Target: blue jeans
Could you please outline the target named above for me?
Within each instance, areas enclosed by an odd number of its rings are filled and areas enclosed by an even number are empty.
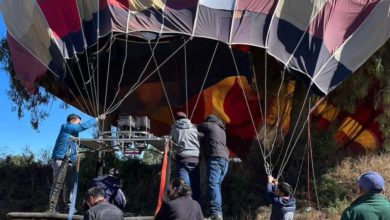
[[[200,175],[199,164],[197,163],[176,162],[176,168],[178,173],[177,176],[183,178],[187,185],[191,186],[192,194],[192,198],[197,201],[199,202],[200,194]]]
[[[207,159],[207,182],[209,199],[210,213],[211,216],[222,216],[222,204],[221,185],[224,178],[228,170],[228,160],[225,159],[220,157],[211,157]]]

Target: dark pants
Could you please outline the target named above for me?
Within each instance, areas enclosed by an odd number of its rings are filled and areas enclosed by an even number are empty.
[[[74,174],[72,163],[70,160],[69,163],[67,167],[67,172],[65,178],[62,193],[62,197],[60,194],[59,202],[58,200],[59,205],[57,205],[56,211],[62,211],[62,209],[66,209],[70,206],[71,202],[72,193],[74,184],[73,182]],[[59,173],[60,169],[60,167],[63,161],[61,160],[57,160],[53,159],[51,160],[51,164],[53,171],[53,181],[51,189],[51,194],[55,185],[55,182]],[[58,208],[59,206],[63,206],[63,208]]]
[[[228,160],[225,159],[221,157],[211,157],[207,159],[207,182],[209,199],[210,213],[211,216],[221,216],[222,218],[222,202],[221,185],[224,178],[228,170]]]
[[[176,164],[176,168],[178,173],[177,176],[183,178],[186,183],[190,186],[191,186],[192,194],[192,198],[197,201],[199,202],[200,192],[200,175],[199,164],[197,163],[177,162]]]

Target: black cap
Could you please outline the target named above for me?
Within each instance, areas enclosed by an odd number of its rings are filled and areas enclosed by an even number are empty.
[[[67,117],[67,122],[69,122],[74,119],[80,119],[81,121],[81,117],[79,115],[75,114],[69,114]]]

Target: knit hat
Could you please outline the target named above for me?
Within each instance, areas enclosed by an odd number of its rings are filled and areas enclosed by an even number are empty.
[[[368,191],[372,191],[372,190],[376,191],[380,191],[384,189],[385,183],[385,182],[382,176],[376,172],[371,171],[364,173],[358,177],[357,182],[357,183],[363,190]]]

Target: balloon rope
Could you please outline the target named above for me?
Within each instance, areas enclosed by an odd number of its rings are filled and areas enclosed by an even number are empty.
[[[259,91],[258,83],[257,82],[256,71],[253,61],[253,57],[251,53],[250,54],[250,60],[253,74],[254,80],[254,86],[256,91],[257,97],[259,101],[258,100],[260,114],[262,119],[263,117],[264,119],[263,111],[261,105],[261,99]]]
[[[92,76],[93,78],[93,72],[91,75],[91,70],[89,61],[89,57],[88,53],[87,44],[86,36],[84,31],[83,22],[80,16],[79,15],[79,20],[81,27],[82,25],[81,31],[83,38],[84,48],[86,60],[85,60],[87,68],[88,74],[89,79],[91,79]],[[89,84],[91,95],[92,97],[94,89],[93,88],[94,84],[90,83],[92,84]],[[76,6],[79,12],[80,12],[79,4],[76,4]],[[79,67],[80,74],[83,75],[80,67],[79,63],[78,63]],[[89,97],[87,98],[92,102],[93,100]],[[87,93],[88,95],[88,91],[86,91]],[[85,83],[88,84],[88,83],[89,82]],[[94,105],[93,102],[92,105]],[[78,59],[77,61],[78,62]],[[84,79],[83,80],[84,82]]]
[[[97,84],[94,82],[94,78],[92,78],[93,82],[94,86],[95,84],[96,104],[96,116],[100,115],[99,114],[99,100],[98,102],[99,96],[99,92],[98,94],[99,86],[99,53],[97,53],[96,56],[96,66]],[[100,28],[100,2],[101,1],[97,0],[98,9],[97,16],[97,51],[99,50],[99,46]]]
[[[303,163],[305,158],[307,147],[308,145],[306,144],[303,153],[304,151],[301,161],[301,163],[297,178],[295,185],[294,190],[292,194],[292,196],[294,196],[296,191],[298,187],[299,182],[302,170],[303,170]]]
[[[105,90],[104,99],[103,110],[103,114],[106,114],[107,109],[106,108],[108,93],[108,85],[110,73],[111,59],[112,45],[114,41],[113,36],[113,35],[111,32],[110,39],[110,43],[109,52],[107,68],[106,79]],[[103,120],[102,124],[102,128],[105,128],[105,120]]]
[[[167,101],[168,106],[172,117],[172,121],[175,121],[175,119],[172,108],[170,102],[167,92],[165,87],[164,82],[159,69],[157,69],[157,74],[158,72],[159,77],[164,93],[165,97]],[[158,63],[154,55],[154,52],[153,55],[153,59],[156,66],[158,66]],[[153,49],[149,43],[149,47],[152,52],[153,50]]]
[[[92,107],[94,104],[94,100],[90,98],[92,97],[93,99],[93,90],[91,86],[90,85],[91,89],[92,90],[90,91],[85,87],[86,83],[85,78],[84,78],[82,69],[80,65],[79,59],[78,58],[76,54],[76,59],[77,59],[76,61],[78,68],[83,84],[83,88],[85,88],[85,90],[84,90],[87,96],[87,99],[92,101]],[[92,114],[96,114],[96,113],[95,109],[91,107],[92,109]],[[90,93],[90,92],[91,92],[91,96]]]
[[[295,140],[293,145],[291,146],[292,140],[293,142],[294,136],[296,131],[300,120],[302,115],[303,110],[308,98],[310,91],[310,89],[313,84],[311,83],[309,87],[305,96],[304,101],[301,108],[298,118],[296,122],[290,139],[285,152],[284,156],[282,160],[280,169],[278,173],[277,178],[279,178],[284,170],[290,158],[298,140],[303,131],[308,120],[309,119],[306,119],[302,127],[302,128],[298,134],[298,135]],[[310,114],[309,112],[308,116]]]
[[[176,54],[185,44],[189,42],[190,39],[188,39],[178,48],[168,57],[154,70],[144,79],[136,86],[134,86],[125,94],[123,98],[108,111],[107,114],[109,114],[116,110],[131,93],[132,95],[132,91],[133,92],[149,78],[160,68]]]
[[[259,145],[263,159],[266,162],[265,153],[265,149],[262,148],[262,145],[259,139],[255,121],[254,120],[249,104],[248,99],[245,92],[243,82],[242,82],[238,67],[234,55],[233,51],[230,47],[230,50],[235,67],[238,80],[239,81],[242,92],[251,121],[254,131],[256,135],[256,139]],[[267,174],[269,175],[270,173],[269,167],[267,163],[264,163],[264,167]]]
[[[75,84],[78,91],[88,111],[86,112],[92,114],[93,114],[93,110],[92,112],[84,97],[82,91],[79,86],[75,78],[73,73],[70,68],[67,62],[65,60],[64,62],[69,72],[74,83]],[[85,109],[80,106],[83,110],[84,111]],[[70,87],[69,90],[71,90]],[[72,94],[74,94],[73,92]]]
[[[190,120],[192,120],[192,118],[195,112],[195,110],[198,104],[198,102],[202,93],[204,87],[210,70],[217,50],[219,45],[219,44],[218,40],[215,46],[214,51],[210,60],[207,71],[202,84],[200,89],[194,106],[190,117]]]
[[[103,109],[104,110],[103,113],[106,113],[107,108],[106,108],[108,92],[108,85],[110,73],[111,59],[112,45],[114,41],[112,32],[111,34],[110,45],[108,61],[106,77],[106,82],[105,95]]]
[[[120,91],[121,85],[122,80],[124,75],[125,66],[128,54],[128,43],[129,29],[130,13],[130,9],[128,12],[126,30],[125,50],[125,57],[124,57],[122,66],[121,73],[118,83],[117,90],[112,102],[109,107],[108,109],[110,108],[112,103],[114,103],[117,98],[118,95]]]
[[[184,49],[184,66],[185,70],[184,68],[185,78],[185,97],[186,111],[186,115],[190,114],[189,113],[188,104],[188,84],[187,67],[187,48],[185,44]]]
[[[318,101],[314,107],[310,108],[308,115],[308,116],[305,121],[299,134],[294,143],[294,144],[287,160],[286,161],[284,157],[283,160],[281,164],[281,169],[280,167],[279,173],[277,178],[279,178],[281,175],[292,153],[293,149],[294,149],[299,138],[299,137],[303,131],[303,130],[305,127],[306,123],[308,123],[309,118],[312,112],[325,100],[326,96],[324,96]],[[289,145],[288,145],[286,150],[285,155],[286,156],[288,149],[292,140],[301,114],[300,113],[299,119],[298,117],[297,122],[293,132],[293,134],[290,139]],[[306,94],[305,101],[306,103],[307,96]],[[301,113],[304,106],[304,103],[301,110]],[[308,94],[310,89],[309,89],[307,94]]]
[[[319,210],[320,210],[320,206],[318,194],[316,181],[316,177],[314,167],[313,156],[312,149],[311,134],[311,130],[310,115],[312,114],[309,114],[308,117],[309,122],[308,125],[308,132],[309,146],[309,150],[310,156],[312,172],[314,188],[315,192],[316,198],[318,209]],[[310,101],[309,104],[309,112],[311,112],[310,107]]]
[[[129,90],[130,91],[132,91],[134,88],[140,81],[145,72],[146,72],[147,68],[152,60],[152,56],[154,53],[155,49],[157,46],[159,42],[160,38],[158,38],[153,49],[152,54],[149,58],[148,62],[145,65],[143,70],[139,76],[137,80],[132,86]],[[119,102],[117,103],[115,103],[115,100],[113,100],[107,109],[107,114],[109,114],[113,112],[116,108],[113,110],[111,110],[111,108],[116,106]]]
[[[272,160],[271,156],[271,152],[273,151],[276,141],[276,140],[278,136],[278,132],[280,131],[280,136],[282,139],[282,145],[281,143],[282,149],[280,150],[283,150],[284,146],[284,139],[283,135],[282,126],[280,126],[281,122],[280,124],[281,118],[283,118],[284,119],[286,115],[286,106],[284,109],[285,114],[281,117],[280,110],[281,109],[280,104],[280,94],[284,84],[285,73],[286,67],[286,65],[284,69],[282,72],[282,79],[281,79],[277,95],[277,114],[276,129],[276,133],[273,139],[273,142],[271,146],[270,157],[270,161]],[[275,163],[275,166],[278,162],[281,154],[279,154]],[[274,166],[271,171],[271,173],[274,169]]]
[[[291,144],[293,141],[295,133],[298,127],[299,122],[301,118],[303,110],[310,92],[310,89],[313,84],[314,83],[311,83],[308,89],[304,100],[296,122],[290,139],[285,152],[281,165],[280,169],[278,173],[278,178],[281,175],[288,162],[289,161],[293,151],[302,133],[305,128],[305,126],[308,121],[308,117],[307,117],[302,126],[302,128],[298,134],[298,135],[295,140],[293,145],[291,146]],[[309,117],[310,113],[310,111],[308,114]]]

